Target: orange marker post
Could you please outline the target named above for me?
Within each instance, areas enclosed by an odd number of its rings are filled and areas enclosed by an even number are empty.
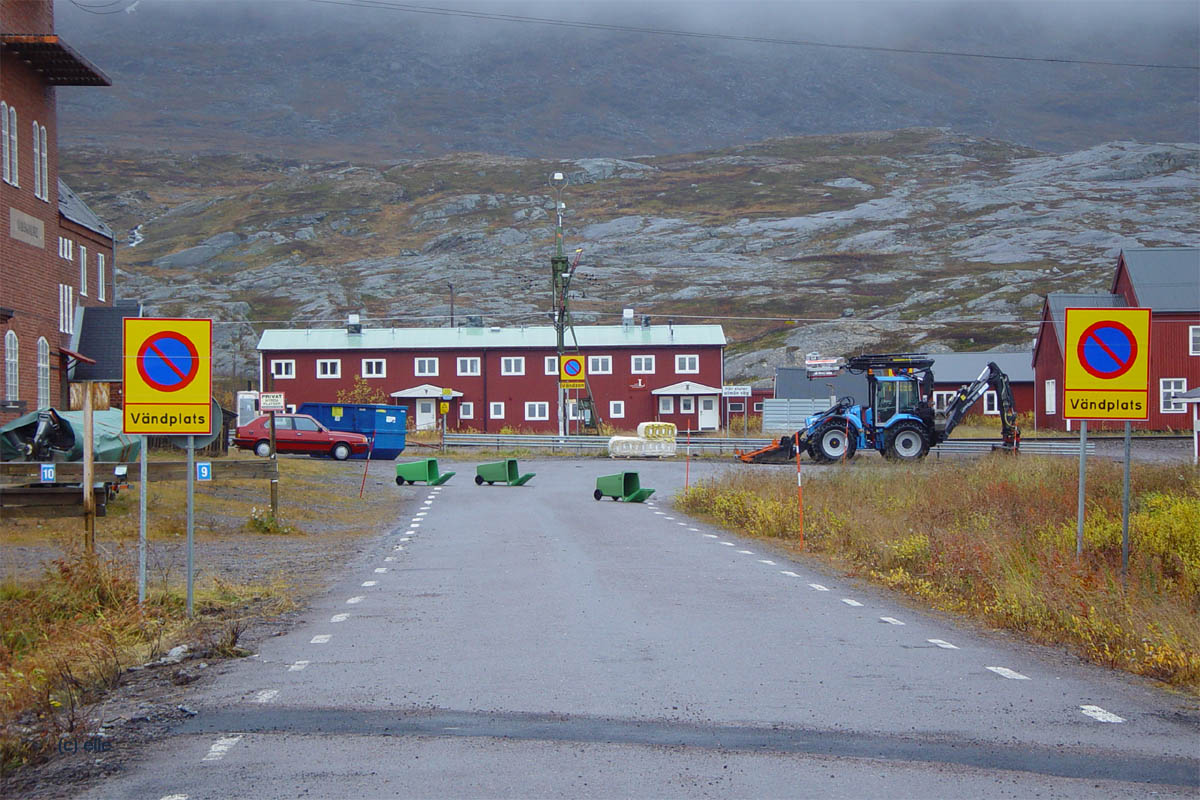
[[[797,483],[798,489],[798,513],[800,533],[800,547],[802,551],[805,545],[804,538],[804,519],[803,496],[803,491],[800,449],[797,442],[796,451]]]
[[[690,427],[687,433],[687,448],[685,456],[685,492],[687,491],[689,486],[690,466]]]

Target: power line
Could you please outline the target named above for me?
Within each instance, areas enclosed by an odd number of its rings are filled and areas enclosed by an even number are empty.
[[[96,9],[105,9],[126,2],[126,0],[113,0],[113,2],[98,4],[85,4],[81,3],[76,0],[70,0],[71,4],[80,10],[93,15],[111,15],[124,13],[137,4],[141,0],[133,0],[121,8],[105,11],[94,10]]]
[[[836,43],[807,40],[728,34],[604,23],[486,12],[389,2],[385,0],[309,0],[314,3],[352,7],[380,9],[437,16],[456,17],[547,26],[702,39],[886,53],[895,54],[926,55],[1010,61],[1157,69],[1200,71],[1200,66],[1045,57],[1020,56],[957,51],[904,48]]]

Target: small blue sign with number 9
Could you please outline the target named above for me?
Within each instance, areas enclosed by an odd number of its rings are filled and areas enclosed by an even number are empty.
[[[196,462],[196,479],[200,481],[210,481],[212,478],[212,467],[211,462]]]

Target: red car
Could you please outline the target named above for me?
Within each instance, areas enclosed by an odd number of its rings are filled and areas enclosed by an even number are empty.
[[[345,460],[352,455],[367,454],[369,447],[369,439],[361,434],[343,431],[334,431],[325,427],[313,417],[301,414],[277,414],[275,415],[276,447],[277,453],[298,453],[316,456],[330,456],[337,460]],[[270,440],[269,415],[264,415],[237,429],[234,444],[240,448],[254,451],[257,455],[265,457],[270,455]]]

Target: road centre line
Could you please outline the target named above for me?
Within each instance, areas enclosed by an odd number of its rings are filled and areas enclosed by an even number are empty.
[[[427,515],[428,514],[428,510],[421,510],[415,513],[416,518],[417,517],[422,517]]]
[[[307,660],[300,660],[288,666],[288,672],[296,672],[303,671],[311,662]]]
[[[1005,667],[998,667],[990,666],[985,668],[1007,679],[1018,680],[1030,680],[1029,677]]]
[[[386,556],[384,560],[386,564],[387,563],[395,562],[395,560],[396,560],[394,556]]]
[[[389,570],[385,567],[378,567],[380,568],[375,568],[374,571],[377,574],[385,573]]]
[[[275,699],[279,694],[279,690],[273,689],[265,690],[259,692],[254,701],[254,702],[262,704],[268,703]]]
[[[927,639],[927,642],[934,644],[938,647],[944,649],[959,649],[958,647],[950,643],[940,639]]]
[[[411,530],[419,529],[420,527],[420,523],[413,523],[409,526]]]
[[[411,541],[410,537],[402,537],[397,540],[400,542],[407,542]],[[403,549],[403,548],[399,546],[398,545],[396,549]]]
[[[684,522],[678,522],[677,524],[680,526],[686,527],[688,523]]]
[[[719,536],[714,534],[706,534],[708,533],[702,535],[706,538],[719,539]]]
[[[888,617],[880,617],[880,621],[893,625],[902,626],[906,624],[899,620],[892,617]]]
[[[769,560],[764,559],[760,559],[759,562],[765,564],[770,565],[774,565],[777,563],[776,562]]]
[[[370,580],[362,583],[361,586],[364,587],[372,587],[378,585],[378,581]]]
[[[790,577],[800,577],[798,574],[791,571],[781,571],[781,574],[783,574]]]
[[[1080,709],[1082,713],[1100,722],[1107,723],[1121,723],[1125,722],[1124,718],[1107,711],[1099,706],[1091,705],[1081,705]]]
[[[719,543],[725,546],[736,546],[733,542],[722,541]]]
[[[333,615],[330,619],[330,623],[340,623],[345,621],[351,616],[347,613],[339,613]]]
[[[366,599],[365,596],[355,596],[350,598],[345,602],[348,604],[357,604],[361,602]]]
[[[743,554],[749,554],[754,555],[753,551],[745,550],[739,550],[738,553]]]
[[[810,583],[809,586],[813,589],[817,591],[829,591],[829,589],[823,585],[815,583]]]
[[[688,530],[694,532],[699,532],[699,529],[694,527],[689,527]]]
[[[312,637],[309,644],[327,644],[332,638],[330,634],[319,634]]]
[[[665,512],[659,511],[654,511],[654,514],[662,516],[665,516]]]
[[[842,598],[841,602],[849,606],[856,607],[862,607],[863,604],[855,600],[848,598]]]
[[[222,759],[231,747],[241,740],[242,736],[238,735],[237,736],[223,737],[217,740],[210,748],[207,754],[203,757],[202,761],[207,762],[218,761]]]
[[[670,516],[665,516],[664,519],[670,521],[674,521],[675,519],[674,517]]]
[[[185,794],[172,794],[163,796],[160,800],[188,800],[189,796]]]
[[[423,501],[423,504],[427,506],[432,505],[433,501],[434,500],[428,499],[427,499]]]

